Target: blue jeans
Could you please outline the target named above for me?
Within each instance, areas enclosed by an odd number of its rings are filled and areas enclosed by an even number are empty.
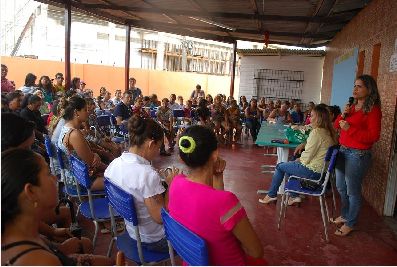
[[[362,180],[370,164],[371,158],[371,154],[370,150],[361,150],[348,148],[341,146],[336,163],[336,183],[337,189],[341,197],[341,216],[347,221],[346,225],[350,227],[354,226],[357,220],[361,205],[361,190]]]
[[[169,251],[168,246],[167,240],[165,237],[160,240],[152,243],[148,243],[142,242],[142,246],[151,251],[160,252],[161,252],[165,253]]]
[[[278,189],[282,182],[286,173],[289,176],[293,175],[313,180],[318,180],[321,174],[313,171],[303,165],[300,162],[292,161],[289,162],[283,162],[279,163],[276,167],[275,172],[272,178],[272,182],[268,194],[271,197],[276,197]],[[291,194],[292,197],[296,197],[298,194]]]

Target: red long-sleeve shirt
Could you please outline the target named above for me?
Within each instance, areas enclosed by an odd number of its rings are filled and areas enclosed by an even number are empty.
[[[363,150],[370,149],[375,142],[379,140],[380,136],[382,112],[379,106],[373,106],[370,112],[366,113],[366,114],[361,110],[356,111],[353,104],[348,115],[347,113],[345,120],[349,123],[350,127],[347,131],[341,129],[339,125],[339,121],[343,119],[340,114],[333,124],[336,129],[340,129],[340,136],[339,140],[340,144],[350,148]]]

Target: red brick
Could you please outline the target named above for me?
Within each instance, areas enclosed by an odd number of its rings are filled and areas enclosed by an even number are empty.
[[[324,63],[324,67],[321,99],[323,103],[329,103],[331,96],[334,59],[357,47],[361,51],[365,49],[364,74],[370,74],[371,69],[373,45],[381,42],[380,60],[377,81],[382,103],[382,114],[383,112],[381,138],[373,147],[373,163],[363,183],[363,193],[364,197],[373,207],[379,214],[383,214],[384,203],[391,158],[392,136],[394,131],[393,126],[395,112],[397,92],[397,72],[389,72],[390,58],[394,51],[394,47],[397,36],[397,1],[393,0],[373,0],[338,33],[327,48],[327,53]]]

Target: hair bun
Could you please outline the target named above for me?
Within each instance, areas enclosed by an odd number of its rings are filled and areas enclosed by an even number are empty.
[[[182,139],[184,140],[181,140],[180,145],[185,148],[189,148],[191,145],[190,141],[186,139]]]
[[[139,116],[135,115],[130,119],[129,124],[131,125],[128,127],[131,133],[132,133],[135,135],[141,135],[144,133],[145,129],[145,120]]]
[[[196,143],[194,139],[190,136],[185,136],[187,135],[180,137],[179,142],[179,148],[183,153],[188,154],[192,153],[195,151],[196,147]]]

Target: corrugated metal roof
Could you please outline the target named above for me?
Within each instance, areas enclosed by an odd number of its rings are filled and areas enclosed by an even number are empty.
[[[78,10],[113,22],[134,27],[224,42],[233,43],[237,40],[241,40],[257,42],[264,42],[265,35],[269,37],[269,44],[280,44],[304,47],[320,47],[325,45],[362,9],[372,0],[345,0],[341,1],[331,0],[249,0],[154,0],[147,1],[135,0],[39,0],[37,1],[65,7],[65,3],[70,2],[74,10]]]
[[[326,52],[324,50],[296,49],[277,49],[265,48],[263,49],[238,49],[237,52],[239,55],[246,56],[276,56],[297,55],[308,56],[317,57],[321,57],[325,56]]]

